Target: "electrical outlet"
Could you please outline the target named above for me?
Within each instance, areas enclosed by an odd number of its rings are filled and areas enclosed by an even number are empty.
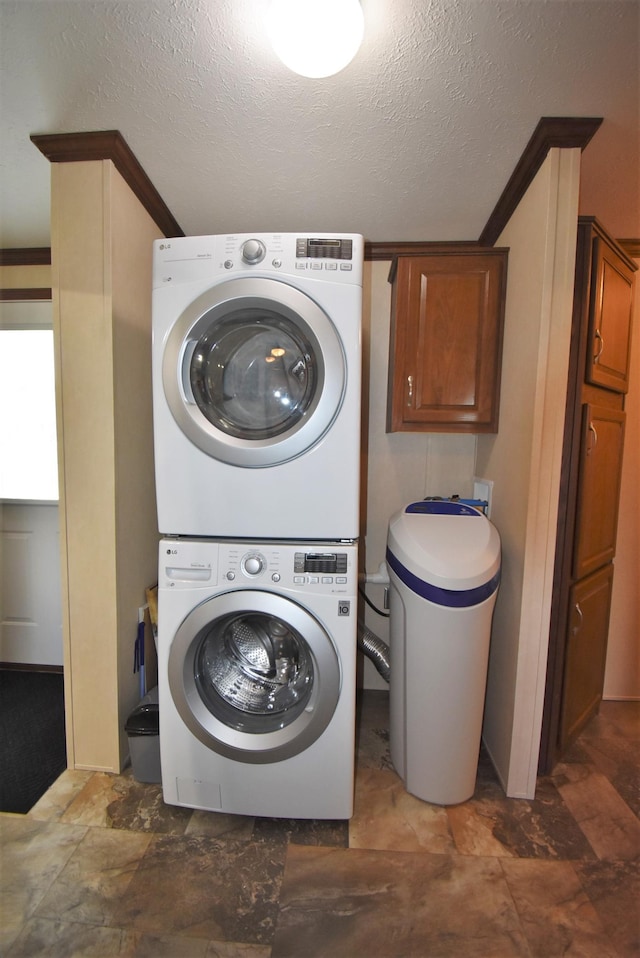
[[[473,498],[483,500],[487,502],[487,517],[491,519],[492,505],[492,498],[494,481],[473,476]]]

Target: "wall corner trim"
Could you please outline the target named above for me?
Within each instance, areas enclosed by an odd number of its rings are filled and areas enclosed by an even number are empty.
[[[602,123],[602,117],[542,117],[530,139],[505,188],[487,222],[478,240],[481,246],[490,246],[495,243],[552,148],[585,148]]]
[[[118,171],[164,235],[169,237],[184,236],[184,233],[119,131],[113,130],[81,133],[39,134],[31,135],[30,140],[51,163],[60,163],[102,160],[111,160]]]

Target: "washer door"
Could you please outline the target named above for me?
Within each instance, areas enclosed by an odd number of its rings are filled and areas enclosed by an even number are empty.
[[[248,467],[272,466],[296,458],[320,440],[332,424],[342,404],[346,383],[346,365],[341,340],[329,317],[315,302],[298,290],[279,281],[258,278],[230,280],[200,296],[183,312],[168,334],[163,357],[163,386],[170,409],[181,430],[206,454],[232,465]]]
[[[333,642],[322,626],[308,611],[285,597],[255,590],[242,590],[219,595],[205,601],[191,612],[178,629],[169,653],[168,676],[172,698],[183,721],[201,742],[218,753],[238,761],[253,763],[277,762],[294,756],[309,747],[326,729],[338,703],[341,681],[340,664]]]

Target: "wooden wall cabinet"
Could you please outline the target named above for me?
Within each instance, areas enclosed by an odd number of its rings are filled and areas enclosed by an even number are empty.
[[[594,217],[579,217],[571,342],[550,631],[549,652],[540,770],[547,773],[599,708],[603,690],[614,565],[625,424],[624,400],[628,385],[632,307],[635,264]]]
[[[590,346],[587,356],[586,381],[592,384],[625,394],[628,389],[633,292],[633,271],[606,237],[598,230],[595,221],[590,221],[593,234],[592,263],[592,285],[590,297],[589,324],[589,340]]]
[[[392,264],[389,280],[393,287],[389,363],[387,431],[407,431],[485,433],[497,432],[498,426],[504,307],[508,249],[437,245],[432,254],[396,256]]]

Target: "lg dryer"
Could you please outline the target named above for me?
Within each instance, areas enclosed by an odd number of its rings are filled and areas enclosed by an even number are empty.
[[[347,819],[353,812],[355,725],[357,546],[350,544],[253,543],[175,538],[161,540],[159,562],[159,630],[158,641],[160,740],[163,792],[167,803],[230,813],[289,818]]]
[[[153,275],[153,386],[155,458],[159,529],[162,534],[221,537],[320,539],[356,539],[359,531],[361,344],[363,241],[360,235],[283,233],[179,238],[155,241]]]

